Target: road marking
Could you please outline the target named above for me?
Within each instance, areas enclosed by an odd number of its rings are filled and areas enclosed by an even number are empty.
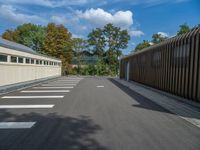
[[[26,128],[30,128],[37,122],[0,122],[0,129],[19,129]]]
[[[11,108],[15,108],[13,109],[18,108],[52,108],[56,105],[52,104],[47,104],[49,105],[0,105],[0,109],[5,109],[9,108],[10,109]]]
[[[4,96],[1,98],[6,99],[17,99],[28,98],[32,98],[34,99],[39,98],[62,98],[65,96]]]
[[[75,86],[77,84],[42,84],[42,86]]]
[[[48,82],[50,83],[45,83],[48,84],[78,84],[80,82]]]
[[[95,87],[100,88],[105,87],[102,85],[99,85]]]
[[[70,88],[71,89],[75,87],[70,86],[72,87],[56,87],[50,86],[52,87],[33,87],[33,89],[69,89]]]
[[[55,92],[60,93],[70,92],[70,90],[38,90],[40,91],[36,90],[28,90],[24,91],[19,91],[22,93],[57,93]]]

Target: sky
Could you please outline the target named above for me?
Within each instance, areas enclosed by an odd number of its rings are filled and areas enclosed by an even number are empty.
[[[170,37],[176,35],[180,24],[187,23],[191,27],[200,24],[200,0],[0,0],[0,35],[7,29],[14,29],[18,25],[25,23],[32,23],[40,25],[46,25],[50,22],[54,22],[57,24],[63,24],[72,33],[73,37],[87,38],[88,32],[89,34],[93,28],[102,27],[108,23],[114,24],[122,29],[126,29],[131,37],[127,49],[123,50],[123,54],[129,54],[134,49],[136,45],[144,40],[151,40],[151,38],[154,33],[158,33]]]

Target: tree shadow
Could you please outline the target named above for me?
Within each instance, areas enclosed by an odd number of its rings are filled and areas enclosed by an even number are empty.
[[[0,122],[8,122],[6,121],[13,122],[21,122],[34,121],[36,122],[34,126],[28,129],[0,129],[0,149],[3,150],[106,150],[106,148],[98,143],[93,136],[98,133],[97,132],[101,130],[101,127],[93,122],[88,116],[68,117],[61,116],[53,113],[47,115],[43,115],[38,113],[31,113],[19,115],[14,114],[4,110],[0,110]]]

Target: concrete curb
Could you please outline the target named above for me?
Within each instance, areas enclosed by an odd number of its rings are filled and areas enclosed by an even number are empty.
[[[12,92],[20,90],[34,86],[35,86],[44,82],[57,79],[58,78],[62,76],[53,76],[55,77],[44,78],[36,80],[28,81],[20,83],[10,85],[6,86],[1,86],[0,89],[0,95],[6,94]]]
[[[162,93],[150,89],[135,83],[126,81],[125,80],[121,80],[117,78],[113,78],[115,81],[124,86],[145,97],[159,105],[166,109],[182,118],[187,121],[200,128],[200,112],[198,108],[199,107],[193,107],[190,105],[186,105],[188,104],[179,101]]]

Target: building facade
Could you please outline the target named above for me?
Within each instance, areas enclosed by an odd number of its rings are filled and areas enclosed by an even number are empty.
[[[169,92],[182,97],[196,101],[200,101],[200,28],[196,28],[190,32],[182,35],[171,38],[159,44],[154,45],[140,51],[124,57],[120,61],[120,78],[123,78],[127,80],[131,80],[162,90]]]
[[[13,84],[22,82],[29,81],[46,78],[58,76],[61,76],[61,61],[58,59],[39,54],[31,49],[23,45],[19,44],[3,39],[0,36],[0,86],[10,85]]]

